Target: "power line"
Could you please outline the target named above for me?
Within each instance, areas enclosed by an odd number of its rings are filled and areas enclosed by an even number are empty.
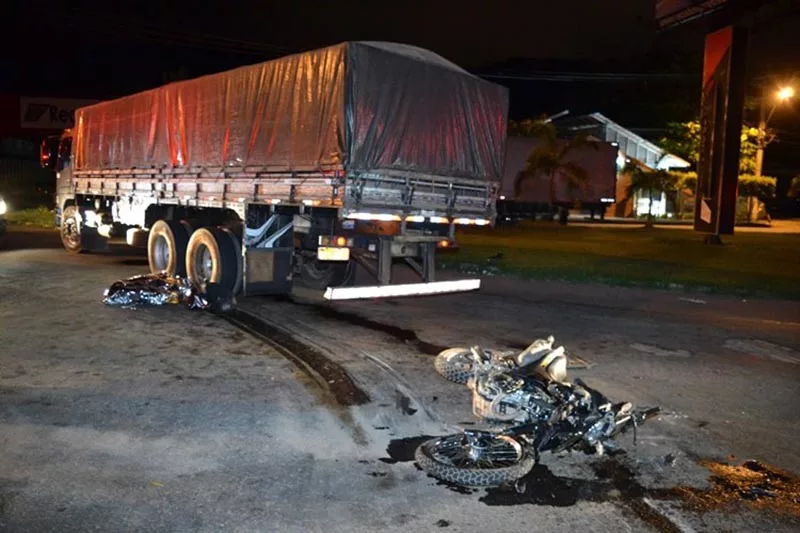
[[[629,73],[625,74],[607,73],[545,72],[536,72],[524,75],[508,74],[493,74],[475,73],[481,77],[495,79],[504,79],[524,81],[551,81],[560,82],[583,81],[602,81],[611,82],[630,81],[665,80],[685,79],[698,77],[700,75],[674,74],[645,74]]]
[[[241,53],[251,55],[269,54],[273,55],[295,52],[289,47],[251,41],[247,41],[209,34],[201,34],[170,28],[169,30],[137,21],[121,20],[73,9],[72,12],[56,13],[45,9],[38,18],[51,23],[70,26],[84,32],[99,33],[125,39],[152,42],[169,45],[190,47],[225,52]]]

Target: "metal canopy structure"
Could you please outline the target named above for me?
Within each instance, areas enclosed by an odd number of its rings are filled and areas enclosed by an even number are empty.
[[[580,132],[584,132],[602,141],[616,144],[619,148],[624,157],[635,159],[644,165],[653,169],[686,168],[690,166],[689,162],[664,150],[658,146],[616,123],[600,113],[593,113],[586,115],[561,119],[553,121],[560,135],[566,137],[571,137]]]
[[[726,24],[748,12],[758,8],[767,3],[767,0],[655,0],[655,20],[659,29],[666,30],[677,26],[702,20],[710,26],[721,26]]]

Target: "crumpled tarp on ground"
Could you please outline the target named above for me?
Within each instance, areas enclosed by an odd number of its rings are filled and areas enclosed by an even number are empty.
[[[103,302],[108,305],[135,308],[147,306],[158,306],[168,304],[182,304],[191,309],[206,309],[210,307],[208,300],[194,287],[189,279],[169,276],[165,273],[134,276],[127,279],[114,282],[104,293]]]
[[[118,99],[77,109],[74,150],[77,170],[176,168],[265,167],[274,172],[340,170],[362,172],[391,170],[499,181],[503,169],[509,96],[506,88],[473,75],[431,51],[407,45],[379,42],[350,42],[172,84]]]

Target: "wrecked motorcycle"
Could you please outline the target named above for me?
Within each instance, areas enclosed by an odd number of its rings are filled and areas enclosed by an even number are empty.
[[[205,309],[210,306],[208,297],[202,294],[188,279],[177,276],[168,276],[165,271],[157,274],[138,275],[127,279],[116,281],[104,292],[103,301],[106,305],[134,308],[142,306],[152,306],[182,303],[190,309]]]
[[[415,458],[419,465],[432,476],[455,484],[472,487],[494,486],[515,481],[527,474],[538,461],[541,452],[581,451],[600,454],[614,447],[612,438],[630,428],[634,430],[647,419],[658,412],[657,408],[635,408],[629,403],[612,403],[607,398],[578,379],[573,383],[567,382],[567,360],[562,348],[554,350],[538,350],[533,361],[529,352],[524,364],[505,369],[493,365],[478,366],[468,383],[473,392],[473,413],[487,422],[505,426],[498,431],[466,430],[460,433],[428,440],[416,449]],[[476,358],[483,352],[477,348],[471,351]]]
[[[538,359],[541,354],[551,351],[554,341],[554,337],[550,336],[546,339],[537,339],[519,354],[513,351],[501,351],[482,349],[478,347],[467,348],[457,347],[444,350],[437,355],[434,362],[434,366],[438,374],[450,381],[461,384],[466,384],[475,373],[495,368],[508,370],[518,368]],[[558,349],[563,351],[563,346]]]

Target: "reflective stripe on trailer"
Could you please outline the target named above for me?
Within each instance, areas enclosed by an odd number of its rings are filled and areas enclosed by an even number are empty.
[[[344,300],[406,296],[439,294],[470,291],[480,289],[481,279],[458,280],[426,283],[405,284],[376,286],[327,288],[323,297],[328,300]]]

